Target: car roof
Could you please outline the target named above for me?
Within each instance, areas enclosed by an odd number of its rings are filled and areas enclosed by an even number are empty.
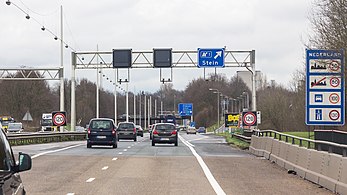
[[[114,120],[110,118],[93,118],[89,121],[100,120],[108,120],[114,122]]]

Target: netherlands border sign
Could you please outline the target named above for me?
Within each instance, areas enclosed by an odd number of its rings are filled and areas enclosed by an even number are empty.
[[[306,50],[306,121],[305,119],[307,125],[345,125],[345,97],[344,60],[344,50]]]

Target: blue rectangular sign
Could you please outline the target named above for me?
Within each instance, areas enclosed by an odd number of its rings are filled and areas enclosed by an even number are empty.
[[[223,68],[224,66],[224,48],[209,49],[207,48],[199,48],[198,51],[198,65],[196,65],[200,68],[217,67],[219,67]]]
[[[193,104],[191,103],[182,103],[178,104],[178,111],[180,116],[192,116],[193,112]]]
[[[344,125],[345,121],[345,103],[344,64],[344,50],[306,50],[306,125]]]

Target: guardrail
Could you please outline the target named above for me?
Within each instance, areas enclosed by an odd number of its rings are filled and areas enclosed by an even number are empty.
[[[310,149],[315,149],[319,151],[322,151],[323,146],[327,146],[328,147],[328,151],[329,153],[333,153],[333,149],[336,148],[340,148],[342,151],[342,156],[345,157],[347,156],[347,145],[339,144],[331,142],[326,141],[314,140],[295,136],[282,133],[272,130],[257,130],[253,132],[255,135],[260,136],[272,137],[281,141],[286,141],[284,142],[289,143]]]
[[[244,136],[239,134],[231,134],[232,137],[236,137],[236,138],[246,142],[249,143],[251,143],[251,137]]]
[[[288,170],[288,173],[294,173],[305,179],[322,186],[338,194],[347,194],[347,169],[347,160],[346,155],[347,145],[338,144],[325,141],[313,140],[290,135],[285,134],[271,130],[256,130],[252,136],[250,148],[249,146],[250,152],[258,156],[262,156],[282,167]],[[342,155],[333,153],[332,152],[335,147],[342,149]],[[321,151],[323,145],[329,147],[328,151]]]
[[[42,133],[22,134],[7,134],[7,137],[11,145],[20,145],[35,144],[46,143],[55,142],[70,141],[74,141],[85,140],[87,136],[86,132],[50,132],[48,133]]]

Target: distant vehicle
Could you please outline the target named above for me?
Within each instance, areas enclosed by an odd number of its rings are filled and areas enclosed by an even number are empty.
[[[157,123],[154,127],[152,133],[152,146],[155,146],[156,143],[172,143],[176,146],[178,146],[178,132],[176,129],[175,125],[171,123]]]
[[[52,115],[52,113],[43,113],[40,121],[41,129],[41,131],[56,131],[57,129],[57,128],[53,126]]]
[[[136,130],[137,136],[139,136],[143,137],[143,130],[141,126],[140,125],[136,125]]]
[[[26,194],[19,172],[30,170],[32,165],[32,161],[31,157],[27,154],[20,152],[18,157],[19,161],[17,163],[14,157],[13,152],[2,127],[0,126],[1,130],[0,131],[0,163],[0,176],[1,180],[0,185],[0,194],[22,194],[22,195]]]
[[[194,127],[190,127],[190,126],[186,129],[186,133],[189,134],[196,134],[197,132],[196,128]]]
[[[93,144],[94,145],[109,145],[113,147],[113,148],[117,148],[117,136],[116,127],[113,120],[108,118],[94,118],[90,120],[89,127],[87,132],[88,136],[87,141],[87,148],[91,148]]]
[[[199,133],[206,133],[206,128],[204,127],[199,127],[197,131]]]
[[[175,125],[176,125],[176,117],[173,115],[167,115],[163,118],[165,119],[165,123],[171,123]]]
[[[0,122],[4,131],[7,132],[8,124],[14,122],[15,122],[14,118],[10,116],[0,116]]]
[[[19,133],[24,130],[23,126],[21,122],[12,122],[14,123],[9,123],[8,125],[7,132],[10,133]]]
[[[132,122],[120,122],[118,125],[117,131],[118,135],[118,140],[123,139],[131,139],[135,141],[136,143],[137,139],[137,134],[135,124]]]

